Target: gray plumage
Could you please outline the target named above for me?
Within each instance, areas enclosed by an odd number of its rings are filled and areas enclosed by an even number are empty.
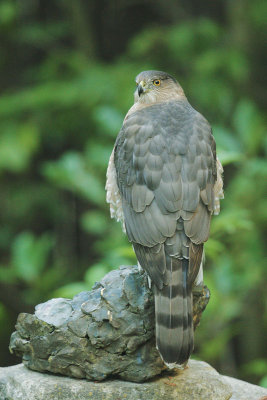
[[[138,79],[165,79],[170,87],[177,88],[177,94],[161,101],[158,95],[158,100],[132,110],[126,117],[124,123],[115,143],[114,158],[116,177],[123,213],[126,232],[142,268],[146,270],[153,283],[155,296],[156,336],[157,346],[163,359],[167,363],[183,364],[187,361],[193,349],[192,296],[192,286],[198,273],[202,258],[203,246],[209,235],[211,215],[214,209],[214,186],[217,177],[216,164],[216,145],[210,127],[205,118],[191,107],[175,79],[162,72],[148,71]]]

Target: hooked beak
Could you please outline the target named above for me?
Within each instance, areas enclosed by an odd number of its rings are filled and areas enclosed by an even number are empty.
[[[138,89],[138,96],[140,97],[141,94],[144,93],[144,85],[143,87],[144,83],[145,82],[141,81],[138,86],[137,91]]]

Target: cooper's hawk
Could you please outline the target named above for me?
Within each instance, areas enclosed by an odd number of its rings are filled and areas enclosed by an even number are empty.
[[[211,215],[219,213],[220,206],[219,201],[223,196],[222,183],[222,167],[216,156],[216,146],[210,126],[206,119],[189,104],[179,83],[168,73],[157,71],[146,71],[140,73],[136,78],[135,102],[127,114],[116,141],[115,146],[110,158],[107,174],[107,200],[110,204],[111,216],[121,221],[129,239],[132,244],[139,263],[151,279],[155,294],[156,344],[162,358],[166,364],[182,365],[187,362],[193,349],[192,294],[192,285],[202,281],[203,243],[208,240]]]

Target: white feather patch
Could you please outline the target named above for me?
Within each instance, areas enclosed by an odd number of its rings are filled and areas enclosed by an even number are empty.
[[[109,161],[107,172],[107,177],[105,189],[106,189],[106,200],[110,205],[110,210],[111,218],[114,218],[122,223],[122,228],[124,233],[126,232],[125,229],[124,218],[122,206],[122,201],[117,183],[117,178],[116,171],[114,163],[114,149],[111,155]]]
[[[223,180],[222,176],[223,172],[223,168],[218,158],[217,159],[216,163],[217,167],[217,179],[214,186],[214,193],[215,197],[214,208],[214,215],[218,215],[220,212],[220,200],[224,198],[223,187]]]

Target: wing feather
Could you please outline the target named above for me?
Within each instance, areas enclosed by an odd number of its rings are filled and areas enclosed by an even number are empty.
[[[202,252],[199,246],[208,239],[211,215],[214,210],[214,186],[216,179],[216,149],[210,126],[206,120],[190,106],[187,100],[152,105],[130,114],[125,121],[116,141],[114,161],[117,173],[117,183],[122,196],[122,203],[126,229],[129,239],[133,244],[140,263],[147,271],[156,285],[160,288],[166,278],[164,273],[163,253],[166,252],[171,257],[192,259],[191,268],[195,274],[199,267],[201,260]],[[157,264],[153,273],[153,262]],[[156,254],[155,249],[160,250]]]

